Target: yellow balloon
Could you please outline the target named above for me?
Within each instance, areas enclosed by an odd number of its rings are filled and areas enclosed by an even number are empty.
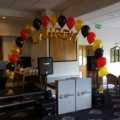
[[[21,54],[20,53],[20,49],[17,45],[13,45],[12,44],[11,51],[17,55]]]
[[[13,71],[11,71],[7,69],[6,72],[7,77],[11,79],[13,79],[15,75],[15,72]]]
[[[54,28],[54,26],[55,26],[58,20],[58,17],[54,14],[50,16],[50,22]]]
[[[77,20],[75,23],[75,27],[78,33],[80,31],[83,26],[83,21],[81,20]]]
[[[34,29],[35,29],[33,24],[32,23],[28,23],[26,26],[26,28],[30,35],[31,34],[32,35],[34,31]]]
[[[108,68],[106,67],[101,67],[98,72],[98,76],[101,77],[106,76],[108,73]]]
[[[91,47],[93,47],[93,51],[94,51],[99,48],[101,48],[103,44],[101,40],[98,39],[93,42],[93,46]]]

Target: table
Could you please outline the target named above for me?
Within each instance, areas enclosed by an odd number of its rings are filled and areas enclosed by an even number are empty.
[[[30,76],[39,76],[40,78],[40,87],[42,92],[42,81],[41,76],[38,75],[38,73],[28,73],[19,71],[15,71],[15,74],[17,78],[17,88],[18,90],[19,80],[19,76],[22,75],[22,93],[24,93],[24,85],[25,77]]]

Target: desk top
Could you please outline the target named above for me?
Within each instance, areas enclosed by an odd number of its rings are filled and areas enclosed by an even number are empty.
[[[38,73],[28,73],[19,71],[15,71],[16,74],[28,76],[34,76],[35,75],[39,76]]]

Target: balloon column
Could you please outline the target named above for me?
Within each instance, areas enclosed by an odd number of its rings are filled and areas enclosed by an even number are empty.
[[[103,50],[102,48],[103,44],[101,40],[97,39],[96,40],[96,36],[94,32],[90,32],[90,27],[88,25],[84,25],[81,29],[81,34],[82,32],[83,37],[87,37],[87,40],[89,44],[93,43],[92,47],[94,52],[94,55],[96,59],[95,63],[96,61],[96,65],[98,69],[98,76],[100,77],[104,76],[108,74],[108,68],[106,67],[105,66],[107,62],[106,58],[104,57],[103,56],[104,51]]]
[[[9,79],[13,79],[15,75],[15,71],[14,73],[15,69],[15,64],[17,63],[19,54],[20,54],[20,50],[22,47],[24,43],[24,40],[27,40],[28,36],[28,31],[25,29],[24,29],[20,31],[20,37],[16,38],[15,43],[17,44],[12,45],[11,48],[12,54],[10,54],[9,59],[10,62],[7,62],[6,65],[7,71],[6,69],[6,74]]]

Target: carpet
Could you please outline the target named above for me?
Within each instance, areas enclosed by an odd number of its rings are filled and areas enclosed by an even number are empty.
[[[105,93],[105,104],[102,106],[97,107],[83,110],[81,110],[69,113],[55,116],[44,119],[47,120],[120,120],[120,94],[116,95],[115,91],[112,89],[108,91],[110,92],[108,94],[106,91],[106,89],[104,93]],[[16,110],[11,111],[3,112],[0,113],[0,120],[37,120],[37,119],[34,115],[34,108],[32,105],[32,107]]]

